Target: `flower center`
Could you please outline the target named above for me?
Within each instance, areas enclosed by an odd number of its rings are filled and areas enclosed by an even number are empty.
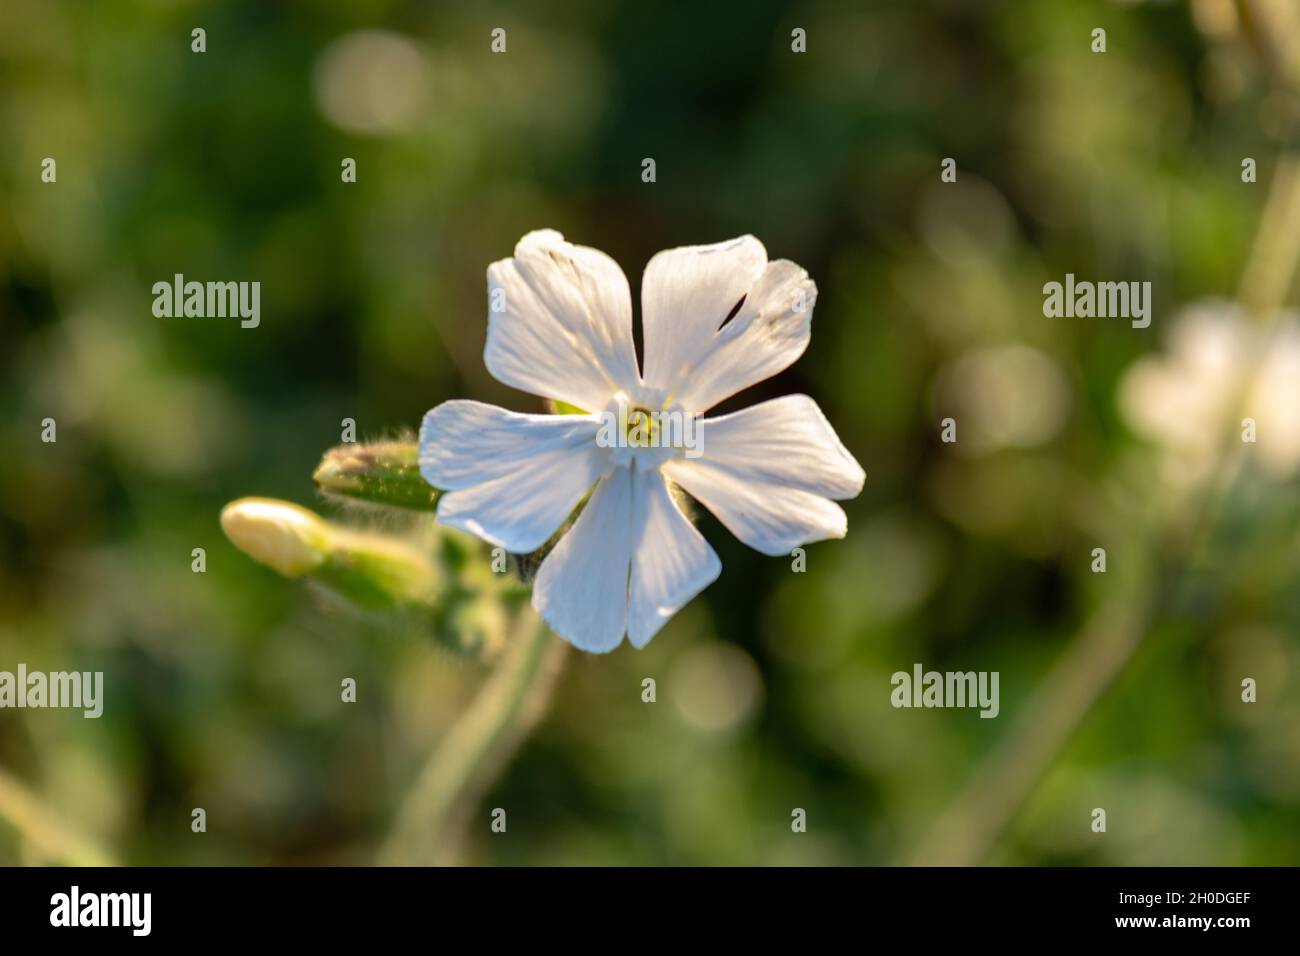
[[[634,407],[628,411],[626,418],[625,440],[628,447],[657,447],[661,429],[658,415],[648,409],[640,407]]]
[[[702,453],[702,422],[679,406],[666,407],[656,402],[657,396],[631,396],[621,392],[614,396],[606,410],[601,413],[601,423],[596,439],[598,445],[611,450],[615,464],[627,466],[638,460],[642,466],[655,466],[670,458],[681,456],[697,459]]]

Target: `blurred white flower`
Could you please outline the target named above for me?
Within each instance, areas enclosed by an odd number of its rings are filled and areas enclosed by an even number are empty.
[[[645,269],[642,285],[644,368],[639,370],[633,342],[631,294],[619,265],[598,250],[573,245],[552,229],[523,236],[511,257],[488,267],[490,309],[485,358],[488,370],[502,383],[574,406],[581,415],[518,414],[474,401],[448,401],[426,414],[420,434],[420,465],[426,481],[446,491],[438,505],[438,519],[515,553],[531,552],[546,543],[590,492],[579,517],[542,563],[534,584],[532,605],[555,631],[585,651],[610,652],[627,636],[636,647],[644,646],[671,616],[719,575],[720,560],[680,508],[672,488],[679,486],[709,509],[739,540],[768,555],[785,555],[798,545],[846,534],[846,515],[835,502],[858,494],[865,476],[812,399],[795,394],[699,423],[698,457],[681,446],[630,441],[627,447],[609,447],[597,438],[611,413],[669,413],[694,418],[724,399],[789,367],[807,347],[816,288],[803,269],[785,259],[769,262],[763,245],[751,235],[710,246],[685,247],[658,253]]]
[[[1227,428],[1239,428],[1244,417],[1255,420],[1257,441],[1253,448],[1261,468],[1276,478],[1288,477],[1300,469],[1300,316],[1293,312],[1281,314],[1270,328],[1251,321],[1239,304],[1223,300],[1207,300],[1190,305],[1175,321],[1169,337],[1167,354],[1143,357],[1127,370],[1119,389],[1121,412],[1135,430],[1158,444],[1165,451],[1167,478],[1178,485],[1196,484],[1207,476],[1218,461]]]
[[[427,98],[429,71],[425,55],[413,40],[398,33],[382,30],[359,30],[347,34],[334,42],[321,53],[315,68],[314,85],[318,106],[325,117],[339,128],[356,133],[377,135],[394,133],[410,128]]]

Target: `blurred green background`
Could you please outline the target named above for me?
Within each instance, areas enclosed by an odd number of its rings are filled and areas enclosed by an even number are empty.
[[[1024,864],[1292,864],[1300,860],[1300,570],[1295,468],[1243,464],[1203,521],[1189,471],[1125,413],[1124,380],[1141,361],[1160,361],[1187,303],[1237,296],[1277,165],[1296,140],[1295,23],[1272,3],[568,3],[558,7],[365,0],[95,3],[5,0],[0,22],[0,668],[103,670],[107,702],[99,721],[68,711],[0,711],[0,765],[58,818],[127,863],[367,863],[425,754],[471,698],[482,672],[442,651],[416,628],[339,606],[246,559],[219,531],[221,505],[251,493],[317,506],[310,473],[350,416],[365,439],[416,426],[427,408],[461,396],[532,411],[538,403],[493,381],[483,367],[487,267],[529,230],[549,226],[615,257],[633,283],[656,250],[752,233],[819,284],[812,347],[793,369],[726,403],[724,410],[798,390],[814,396],[869,476],[843,540],[809,546],[806,574],[744,548],[706,513],[700,526],[724,562],[722,577],[641,651],[570,657],[549,715],[473,816],[464,860],[484,864],[861,864],[911,861],[958,800],[957,835],[992,826],[977,852],[952,861]],[[889,676],[918,662],[933,670],[999,670],[1002,714],[891,708]],[[1041,285],[1065,276],[1153,282],[1154,323],[1043,317]],[[262,323],[153,317],[151,284],[180,272],[191,279],[260,280]],[[1098,608],[1152,607],[1112,683],[1067,662]],[[1070,697],[1034,691],[1056,676],[1100,691],[1041,763],[1016,747]],[[1025,801],[1002,807],[960,803],[991,765],[1029,773]],[[0,816],[0,863],[44,861],[19,827]],[[508,835],[489,833],[487,809],[508,808]],[[938,441],[943,416],[960,421],[957,445]],[[339,680],[357,678],[358,703],[339,704]],[[1091,548],[1108,548],[1108,574],[1090,573]],[[1259,184],[1241,182],[1242,157],[1259,161]],[[190,832],[191,807],[207,809],[208,833]],[[1259,702],[1240,702],[1245,676],[1259,680]],[[941,158],[957,159],[957,182],[940,183]],[[1092,808],[1107,809],[1108,833],[1090,831]],[[58,443],[40,442],[44,417],[57,419]],[[356,158],[357,183],[340,182],[342,158]],[[642,678],[658,680],[658,702],[641,702]],[[56,158],[58,183],[41,182],[42,158]],[[207,53],[190,52],[192,28],[207,30]],[[191,572],[192,548],[207,549],[207,573]],[[794,807],[807,810],[808,833],[790,831]],[[507,29],[507,53],[490,51],[494,27]],[[791,52],[792,29],[807,30],[807,53]],[[1107,30],[1107,52],[1091,52],[1095,27]]]

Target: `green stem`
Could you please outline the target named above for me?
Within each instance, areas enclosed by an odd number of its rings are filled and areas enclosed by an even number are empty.
[[[110,857],[93,842],[75,833],[63,824],[44,802],[26,788],[17,778],[0,767],[0,819],[5,819],[29,842],[42,859],[77,866],[114,866]]]
[[[444,865],[456,860],[463,824],[491,783],[544,713],[566,647],[527,608],[518,615],[518,633],[474,701],[435,748],[402,803],[394,825],[379,854],[378,862],[384,865]]]
[[[1010,732],[973,774],[965,788],[908,861],[915,865],[971,866],[981,863],[1017,810],[1025,802],[1058,753],[1086,717],[1097,700],[1129,662],[1140,645],[1148,621],[1149,605],[1120,597],[1104,606],[1092,619],[1035,692]]]

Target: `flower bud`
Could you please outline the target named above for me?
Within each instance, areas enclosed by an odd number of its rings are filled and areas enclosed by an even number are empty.
[[[236,500],[223,509],[220,520],[223,530],[231,542],[255,560],[271,567],[286,577],[299,577],[319,567],[327,560],[329,529],[324,521],[312,512],[291,503],[269,499],[249,497]]]
[[[361,445],[345,444],[327,452],[313,475],[317,487],[323,492],[378,504],[420,511],[435,511],[439,491],[428,484],[420,473],[418,458],[418,447],[414,442],[386,441]]]
[[[222,528],[233,543],[255,559],[290,578],[307,577],[367,609],[388,609],[409,606],[433,606],[441,590],[441,578],[430,557],[401,538],[347,529],[331,524],[309,510],[285,501],[245,497],[227,505],[221,515]]]

